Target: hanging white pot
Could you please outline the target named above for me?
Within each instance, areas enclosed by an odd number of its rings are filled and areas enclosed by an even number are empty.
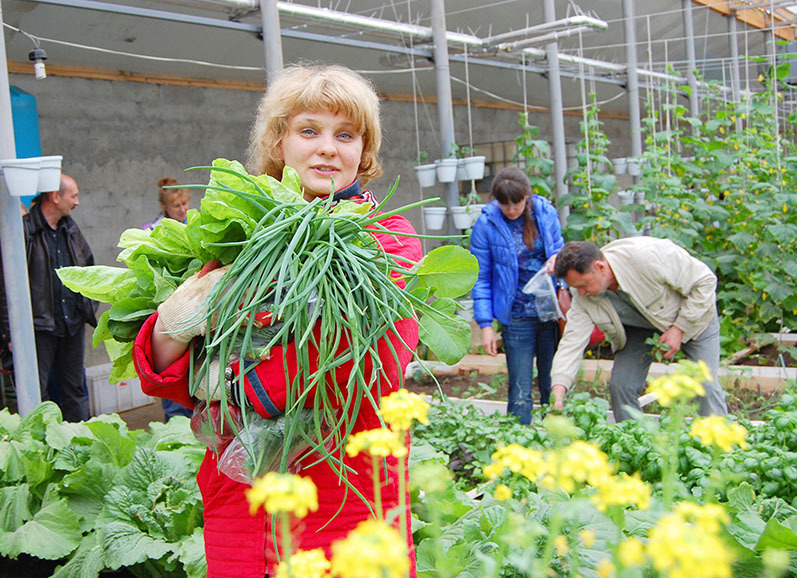
[[[643,191],[638,191],[634,193],[634,203],[637,204],[645,204],[645,192]]]
[[[641,175],[641,166],[640,159],[631,157],[627,159],[627,166],[628,174],[632,176],[637,176]]]
[[[59,190],[61,173],[62,155],[55,155],[51,156],[44,156],[40,157],[41,163],[38,178],[38,185],[37,190],[40,192],[47,192]]]
[[[472,220],[469,212],[468,211],[469,206],[455,206],[451,208],[451,214],[455,228],[460,229],[469,229],[472,225]]]
[[[621,205],[631,205],[634,201],[635,193],[632,191],[628,191],[624,190],[622,191],[618,191],[617,194],[619,201]]]
[[[471,204],[466,206],[466,211],[469,215],[471,220],[471,227],[475,224],[482,212],[482,210],[485,205],[483,204]]]
[[[461,181],[465,181],[470,180],[466,169],[465,160],[467,160],[463,158],[461,159],[457,159],[457,163],[456,180]]]
[[[430,206],[424,206],[423,209],[424,220],[426,229],[433,230],[438,230],[443,228],[447,209],[446,207]]]
[[[440,159],[435,161],[437,176],[437,180],[442,183],[455,182],[457,169],[458,159],[454,158],[447,158],[445,159]]]
[[[626,173],[627,167],[627,159],[623,157],[619,157],[621,158],[616,158],[612,161],[614,169],[614,173],[617,175],[621,175]]]
[[[479,180],[484,177],[486,156],[473,156],[464,158],[465,170],[469,180]]]
[[[426,164],[415,166],[416,175],[421,186],[422,187],[430,187],[434,185],[436,181],[436,169],[435,164]]]
[[[19,197],[35,195],[38,191],[38,187],[40,163],[40,157],[16,159],[6,159],[0,160],[0,163],[8,190],[12,196]]]

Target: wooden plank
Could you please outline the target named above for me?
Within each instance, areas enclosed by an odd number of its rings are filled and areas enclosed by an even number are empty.
[[[767,14],[769,2],[761,2],[761,8],[751,7],[749,2],[745,2],[726,0],[692,0],[694,4],[706,7],[722,15],[729,16],[735,13],[737,20],[752,27],[763,30],[771,28],[771,21]],[[783,40],[793,41],[795,37],[794,25],[790,22],[795,18],[792,13],[784,9],[775,9],[775,35]]]
[[[139,74],[118,70],[110,70],[47,64],[47,74],[52,76],[114,81],[121,81],[182,86],[213,88],[228,90],[235,90],[261,92],[265,90],[265,83],[257,83],[184,77]],[[475,108],[523,111],[523,106],[506,103],[478,100],[471,100],[470,105]],[[8,72],[20,74],[33,74],[33,64],[28,62],[8,61]],[[382,100],[393,102],[413,102],[413,96],[408,94],[379,94]],[[618,113],[600,112],[601,118],[623,120],[628,120],[628,115]],[[551,111],[548,107],[529,105],[527,109],[533,112],[546,114]],[[582,110],[564,110],[564,116],[582,116]],[[468,106],[467,99],[454,99],[453,104],[459,106]],[[419,102],[436,104],[436,97],[423,97]]]

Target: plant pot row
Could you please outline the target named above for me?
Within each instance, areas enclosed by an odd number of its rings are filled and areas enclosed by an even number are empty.
[[[459,229],[470,229],[475,223],[482,211],[484,204],[471,204],[469,205],[451,207],[427,206],[423,208],[424,220],[427,229],[432,230],[437,230],[442,229],[445,222],[446,215],[450,213],[455,227]]]
[[[418,179],[422,187],[428,187],[432,186],[437,182],[446,183],[458,180],[479,180],[483,178],[486,156],[474,156],[459,159],[451,158],[437,160],[432,164],[428,164],[416,166],[415,168]]]
[[[626,158],[622,157],[613,159],[612,162],[614,169],[614,173],[617,175],[628,174],[632,176],[640,176],[642,172],[642,162],[640,158],[630,157]]]

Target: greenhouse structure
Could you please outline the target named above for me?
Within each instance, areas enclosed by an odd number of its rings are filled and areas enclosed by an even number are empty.
[[[0,57],[0,290],[0,576],[256,576],[618,576],[797,576],[797,120],[797,2],[775,0],[0,0],[3,39]],[[613,356],[624,347],[602,332],[587,348],[563,409],[534,390],[532,428],[515,418],[499,315],[493,318],[498,356],[474,305],[485,262],[470,242],[475,226],[487,223],[495,176],[506,167],[520,167],[534,194],[551,206],[562,241],[590,241],[598,246],[635,237],[667,239],[706,268],[715,283],[721,383],[729,415],[696,417],[708,369],[670,356],[657,331],[645,356],[654,363],[639,397],[643,412],[624,422],[611,408]],[[367,211],[350,207],[347,200],[312,201],[296,170],[276,178],[244,173],[261,99],[286,69],[339,64],[366,79],[381,103],[381,173],[368,183]],[[82,194],[72,216],[93,252],[94,266],[59,273],[64,286],[98,302],[98,329],[86,328],[84,365],[91,419],[66,422],[56,402],[42,402],[25,219],[51,167],[74,178]],[[230,287],[202,294],[218,309],[183,350],[193,418],[165,419],[157,390],[140,365],[141,331],[175,290],[220,265]],[[215,557],[226,547],[202,480],[209,459],[224,476],[248,488],[246,505],[262,523],[264,557],[251,567],[231,556],[229,575]],[[335,472],[347,498],[313,533],[317,502],[280,510],[270,492],[320,464]],[[303,551],[334,524],[350,499],[364,503],[378,527]],[[256,368],[273,361],[284,359],[285,395],[275,403]],[[162,184],[190,192],[183,223],[166,218]],[[398,440],[391,450],[358,438],[362,412]],[[383,249],[394,211],[407,219],[406,245]],[[232,473],[219,463],[231,442],[246,465]],[[279,443],[258,442],[253,426],[280,429]],[[224,391],[199,402],[196,389],[215,379]],[[351,365],[345,386],[322,387]],[[350,465],[370,453],[367,477]],[[24,192],[14,174],[34,177]],[[391,418],[391,396],[405,418]],[[317,488],[322,512],[329,490]],[[394,394],[391,379],[407,385]]]

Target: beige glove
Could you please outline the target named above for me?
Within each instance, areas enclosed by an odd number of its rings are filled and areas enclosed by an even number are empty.
[[[209,366],[208,375],[203,377],[194,395],[198,399],[209,402],[221,400],[221,389],[225,386],[225,382],[219,382],[219,378],[220,364],[218,356],[210,362]]]
[[[198,273],[191,276],[177,288],[171,296],[158,307],[159,318],[164,333],[176,341],[183,343],[187,343],[195,337],[206,334],[206,322],[205,317],[208,304],[207,300],[217,282],[222,278],[231,265],[227,265],[210,271],[202,276]]]

